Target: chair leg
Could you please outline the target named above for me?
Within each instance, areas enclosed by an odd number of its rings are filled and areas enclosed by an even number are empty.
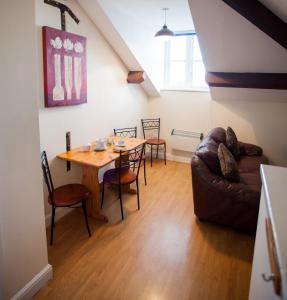
[[[85,222],[88,232],[90,238],[91,236],[91,234],[88,221],[87,211],[86,207],[86,203],[84,200],[82,203],[83,214],[84,213]]]
[[[137,193],[137,198],[138,206],[138,210],[140,210],[140,206],[139,195],[139,191],[138,178],[136,179]]]
[[[55,213],[56,207],[52,206],[52,211],[51,226],[50,240],[50,244],[52,247],[53,243],[53,233],[55,225]]]
[[[119,194],[120,204],[121,212],[122,220],[124,220],[123,208],[122,197],[121,186],[119,183]]]
[[[146,176],[146,162],[144,158],[144,175],[145,185],[147,185]]]
[[[159,146],[160,145],[157,145],[157,149],[156,158],[158,159]]]
[[[166,166],[166,144],[164,144],[164,160]]]
[[[101,209],[103,207],[104,197],[104,195],[105,183],[103,179],[102,191],[101,204]]]
[[[153,155],[152,151],[153,149],[152,145],[150,145],[151,149],[151,168],[152,166],[152,161]]]

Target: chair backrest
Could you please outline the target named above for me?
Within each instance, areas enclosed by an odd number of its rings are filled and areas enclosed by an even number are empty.
[[[47,158],[46,152],[44,150],[41,154],[41,165],[43,173],[44,180],[47,186],[49,194],[50,199],[52,204],[54,204],[53,201],[53,197],[54,187],[51,175]]]
[[[119,172],[120,172],[126,168],[131,168],[134,172],[136,169],[136,174],[138,178],[138,176],[141,164],[144,148],[144,144],[142,144],[130,150],[121,150],[120,152],[119,165]]]
[[[114,135],[117,136],[128,137],[132,138],[136,138],[137,136],[137,127],[135,126],[136,127],[122,128],[118,129],[114,129]]]
[[[149,132],[149,138],[154,137],[156,137],[158,140],[160,136],[160,118],[152,118],[150,119],[141,119],[142,125],[143,133],[145,140],[147,137],[147,132]]]

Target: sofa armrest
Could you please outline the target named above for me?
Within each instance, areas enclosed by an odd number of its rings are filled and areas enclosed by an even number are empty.
[[[237,142],[239,143],[240,153],[241,155],[246,156],[261,156],[263,155],[263,151],[262,148],[256,145],[242,142]]]

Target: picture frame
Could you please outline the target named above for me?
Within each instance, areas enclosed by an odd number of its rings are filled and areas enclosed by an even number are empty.
[[[46,26],[42,26],[43,48],[44,85],[45,107],[66,106],[87,103],[87,72],[86,49],[86,38],[82,36]]]

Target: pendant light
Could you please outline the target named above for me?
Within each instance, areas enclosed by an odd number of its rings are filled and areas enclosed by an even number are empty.
[[[166,12],[168,9],[169,8],[164,8],[161,10],[163,10],[165,15],[164,24],[162,28],[155,34],[155,37],[158,37],[166,39],[170,39],[170,38],[175,36],[174,32],[169,29],[168,28],[166,24]]]

